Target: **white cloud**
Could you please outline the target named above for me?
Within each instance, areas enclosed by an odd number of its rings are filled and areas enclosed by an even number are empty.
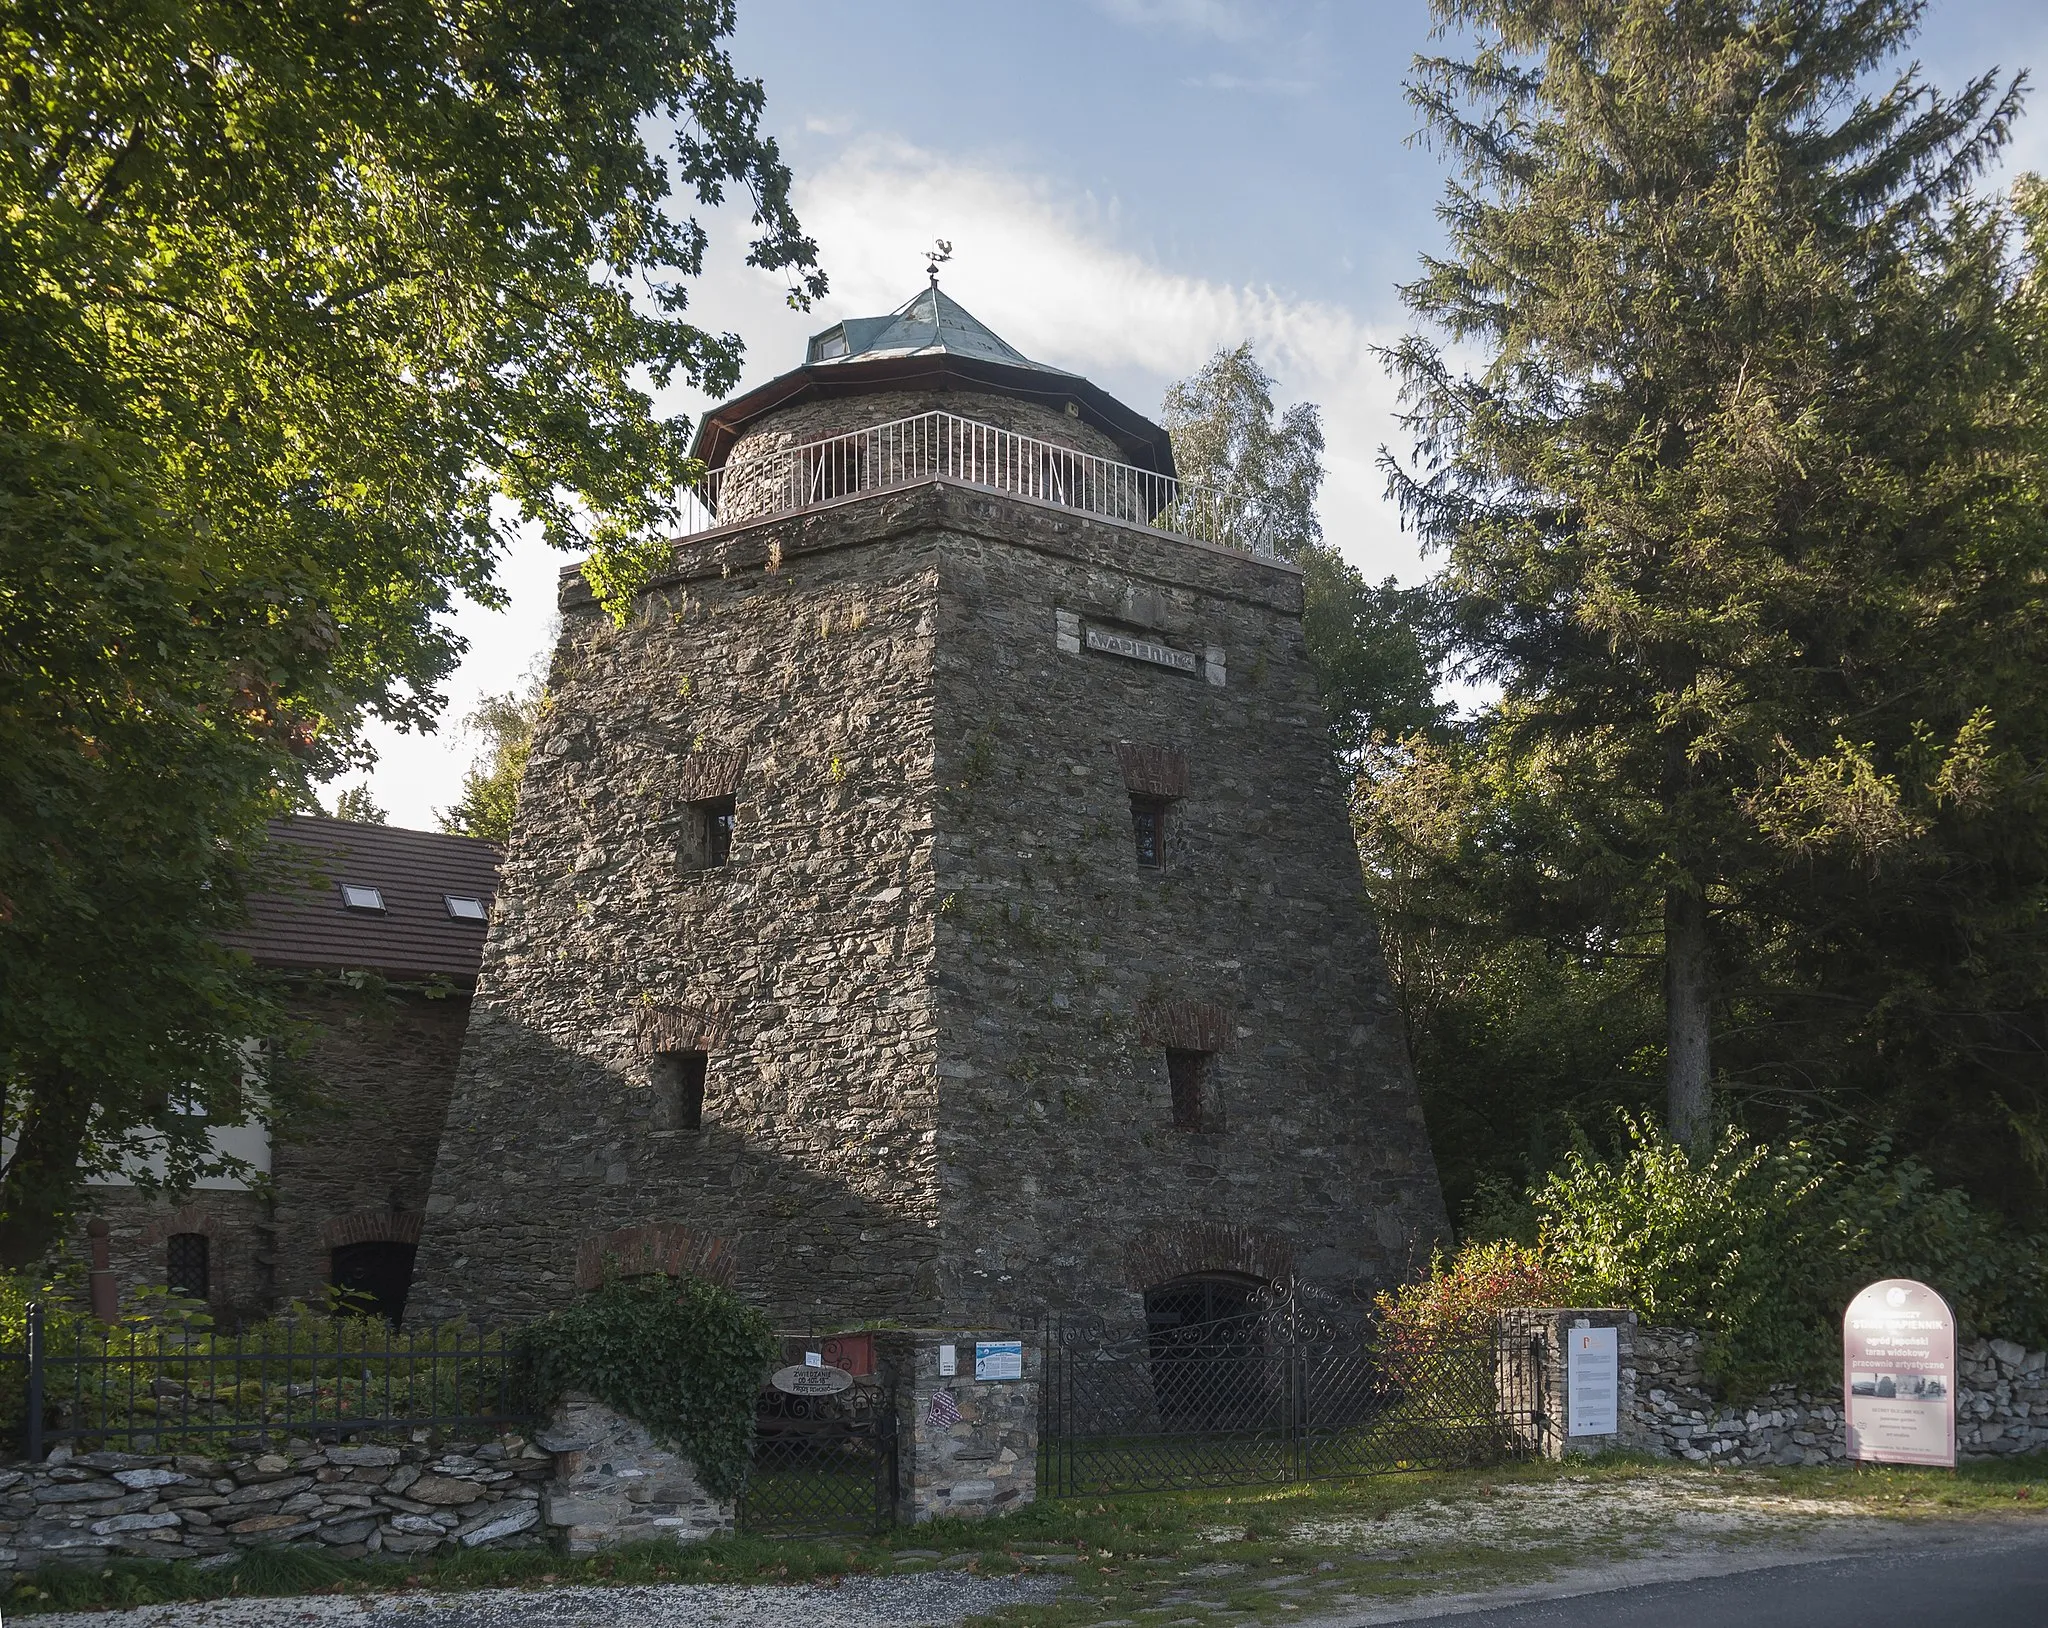
[[[1219,72],[1184,79],[1183,84],[1190,88],[1261,94],[1306,95],[1312,88],[1307,80],[1297,78],[1263,77],[1253,78]]]
[[[1258,7],[1239,0],[1098,0],[1102,10],[1118,22],[1141,28],[1162,28],[1229,41],[1240,41],[1260,31],[1263,19]]]

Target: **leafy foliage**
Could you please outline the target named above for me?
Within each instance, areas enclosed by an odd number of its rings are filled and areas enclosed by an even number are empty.
[[[765,1316],[727,1290],[698,1279],[651,1276],[610,1280],[577,1304],[554,1312],[520,1336],[531,1359],[536,1408],[548,1408],[568,1390],[582,1390],[646,1426],[657,1439],[690,1456],[707,1491],[719,1498],[734,1497],[744,1480],[752,1444],[756,1393],[778,1350]]]
[[[1706,1153],[1696,1153],[1630,1121],[1626,1154],[1610,1161],[1578,1151],[1534,1193],[1544,1255],[1587,1294],[1634,1307],[1646,1320],[1698,1328],[1708,1334],[1708,1369],[1740,1392],[1790,1378],[1828,1385],[1838,1379],[1842,1313],[1855,1292],[1873,1280],[1900,1275],[1928,1282],[1949,1299],[1966,1330],[2048,1345],[2048,1240],[2013,1233],[1912,1159],[1894,1159],[1882,1147],[1851,1162],[1831,1142],[1792,1137],[1772,1147],[1731,1129]]]
[[[1494,1193],[1493,1215],[1519,1230],[1523,1211],[1534,1226],[1535,1242],[1471,1234],[1454,1255],[1433,1257],[1428,1277],[1377,1297],[1384,1338],[1401,1349],[1422,1348],[1433,1338],[1481,1335],[1498,1311],[1517,1306],[1618,1304],[1632,1308],[1647,1323],[1700,1330],[1707,1372],[1739,1397],[1788,1380],[1827,1389],[1840,1381],[1841,1317],[1854,1294],[1872,1281],[1900,1275],[1929,1283],[1951,1301],[1965,1335],[2006,1337],[2036,1347],[2048,1344],[2048,1238],[2020,1233],[1937,1180],[1924,1164],[1879,1147],[1851,1160],[1835,1139],[1794,1136],[1770,1146],[1731,1126],[1704,1151],[1673,1141],[1639,1117],[1623,1115],[1623,1150],[1611,1159],[1581,1145],[1516,1205]]]
[[[1433,700],[1437,662],[1425,595],[1387,580],[1375,587],[1323,540],[1315,503],[1322,481],[1324,440],[1317,406],[1302,402],[1275,416],[1273,383],[1247,342],[1219,351],[1194,375],[1169,387],[1161,416],[1171,435],[1180,478],[1220,494],[1232,533],[1249,546],[1269,546],[1304,569],[1303,637],[1338,749],[1347,759],[1356,755],[1374,732],[1407,733],[1436,726],[1444,712]]]
[[[450,7],[423,0],[254,7],[217,0],[115,0],[94,7],[13,6],[0,19],[0,63],[8,88],[0,153],[0,1017],[0,1121],[15,1144],[0,1175],[0,1264],[31,1261],[51,1242],[84,1174],[117,1164],[138,1135],[172,1139],[186,1175],[206,1154],[167,1110],[174,1093],[198,1099],[213,1121],[239,1121],[254,1106],[239,1043],[275,1029],[277,1009],[215,938],[238,921],[268,816],[313,805],[312,786],[358,758],[365,719],[427,728],[460,650],[444,616],[457,592],[495,604],[494,557],[523,520],[558,546],[593,552],[616,609],[691,479],[687,421],[657,416],[648,390],[681,378],[716,396],[738,378],[739,342],[686,320],[687,283],[702,270],[709,237],[674,194],[713,206],[734,186],[754,198],[752,264],[788,275],[796,301],[823,291],[776,146],[760,132],[763,93],[725,55],[732,0],[601,0],[574,7]]]
[[[1487,1192],[1518,1191],[1542,1177],[1584,1134],[1605,1134],[1618,1108],[1649,1111],[1662,1095],[1663,1028],[1658,945],[1653,930],[1627,931],[1620,924],[1637,920],[1610,895],[1646,908],[1647,900],[1586,844],[1573,842],[1545,767],[1448,729],[1436,737],[1374,742],[1361,757],[1352,803],[1354,826],[1447,1200],[1464,1227]]]
[[[346,787],[336,798],[334,816],[338,819],[355,822],[380,825],[388,823],[388,813],[375,801],[368,784]]]
[[[1497,1313],[1510,1308],[1574,1305],[1575,1283],[1553,1258],[1537,1248],[1508,1240],[1470,1242],[1450,1257],[1434,1252],[1427,1277],[1375,1295],[1378,1340],[1383,1348],[1402,1353],[1420,1353],[1443,1347],[1484,1341],[1491,1337]]]
[[[462,799],[453,807],[439,812],[444,831],[476,837],[502,845],[509,842],[516,813],[518,790],[532,746],[534,734],[548,701],[537,677],[524,690],[484,697],[465,722],[482,739],[482,749],[472,767],[464,774]]]
[[[1474,50],[1418,63],[1410,94],[1461,171],[1444,196],[1449,247],[1405,293],[1431,328],[1394,351],[1416,454],[1392,485],[1425,542],[1445,557],[1439,584],[1468,672],[1501,687],[1453,752],[1382,765],[1425,784],[1376,796],[1381,829],[1436,827],[1404,853],[1414,948],[1404,959],[1431,972],[1460,1100],[1487,1100],[1493,1016],[1511,1010],[1510,1047],[1526,1046],[1542,1000],[1564,992],[1561,1054],[1505,1061],[1543,1081],[1509,1139],[1662,1074],[1668,1124],[1687,1139],[1719,1124],[1709,1089],[1758,1127],[1787,1126],[1801,1110],[1884,1135],[2016,1215],[2048,1193],[2048,775],[2048,506],[2044,506],[2044,199],[2032,183],[2000,202],[1971,190],[2017,116],[2017,90],[1986,74],[1946,97],[1895,63],[1922,11],[1914,0],[1565,5],[1539,0],[1437,0],[1437,18]],[[1645,1000],[1661,1005],[1661,1035],[1639,1021]],[[1491,953],[1463,930],[1471,920],[1501,942]]]

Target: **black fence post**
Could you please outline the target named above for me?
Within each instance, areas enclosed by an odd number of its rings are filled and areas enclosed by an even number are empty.
[[[44,1366],[43,1309],[40,1302],[30,1302],[26,1309],[26,1331],[27,1393],[25,1431],[27,1455],[31,1462],[41,1462],[43,1454]]]

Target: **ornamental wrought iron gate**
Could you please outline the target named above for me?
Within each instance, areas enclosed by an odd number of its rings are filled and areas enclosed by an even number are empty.
[[[861,1336],[866,1356],[828,1351],[827,1363],[860,1370],[849,1387],[834,1394],[799,1396],[764,1387],[757,1397],[752,1464],[736,1510],[740,1531],[761,1536],[867,1535],[893,1523],[897,1489],[897,1450],[893,1371],[886,1362],[874,1359],[872,1341]]]
[[[1492,1338],[1397,1350],[1374,1338],[1372,1330],[1316,1315],[1292,1295],[1254,1295],[1235,1313],[1198,1321],[1154,1316],[1144,1333],[1111,1338],[1096,1319],[1049,1319],[1041,1400],[1040,1495],[1054,1497],[1209,1486],[1248,1485],[1499,1463],[1530,1452],[1539,1401],[1527,1363],[1506,1360]]]

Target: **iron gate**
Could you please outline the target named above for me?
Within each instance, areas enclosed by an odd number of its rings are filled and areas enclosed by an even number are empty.
[[[1311,1314],[1290,1296],[1228,1317],[1109,1338],[1098,1320],[1051,1320],[1046,1331],[1039,1487],[1047,1497],[1269,1483],[1497,1463],[1530,1452],[1538,1403],[1527,1362],[1508,1360],[1492,1338],[1399,1351],[1376,1342],[1369,1328],[1339,1324]]]
[[[879,1365],[843,1391],[824,1396],[795,1396],[765,1387],[757,1399],[753,1459],[736,1511],[740,1530],[756,1536],[867,1535],[892,1523],[896,1498],[896,1425],[893,1404],[893,1376],[886,1365]]]

